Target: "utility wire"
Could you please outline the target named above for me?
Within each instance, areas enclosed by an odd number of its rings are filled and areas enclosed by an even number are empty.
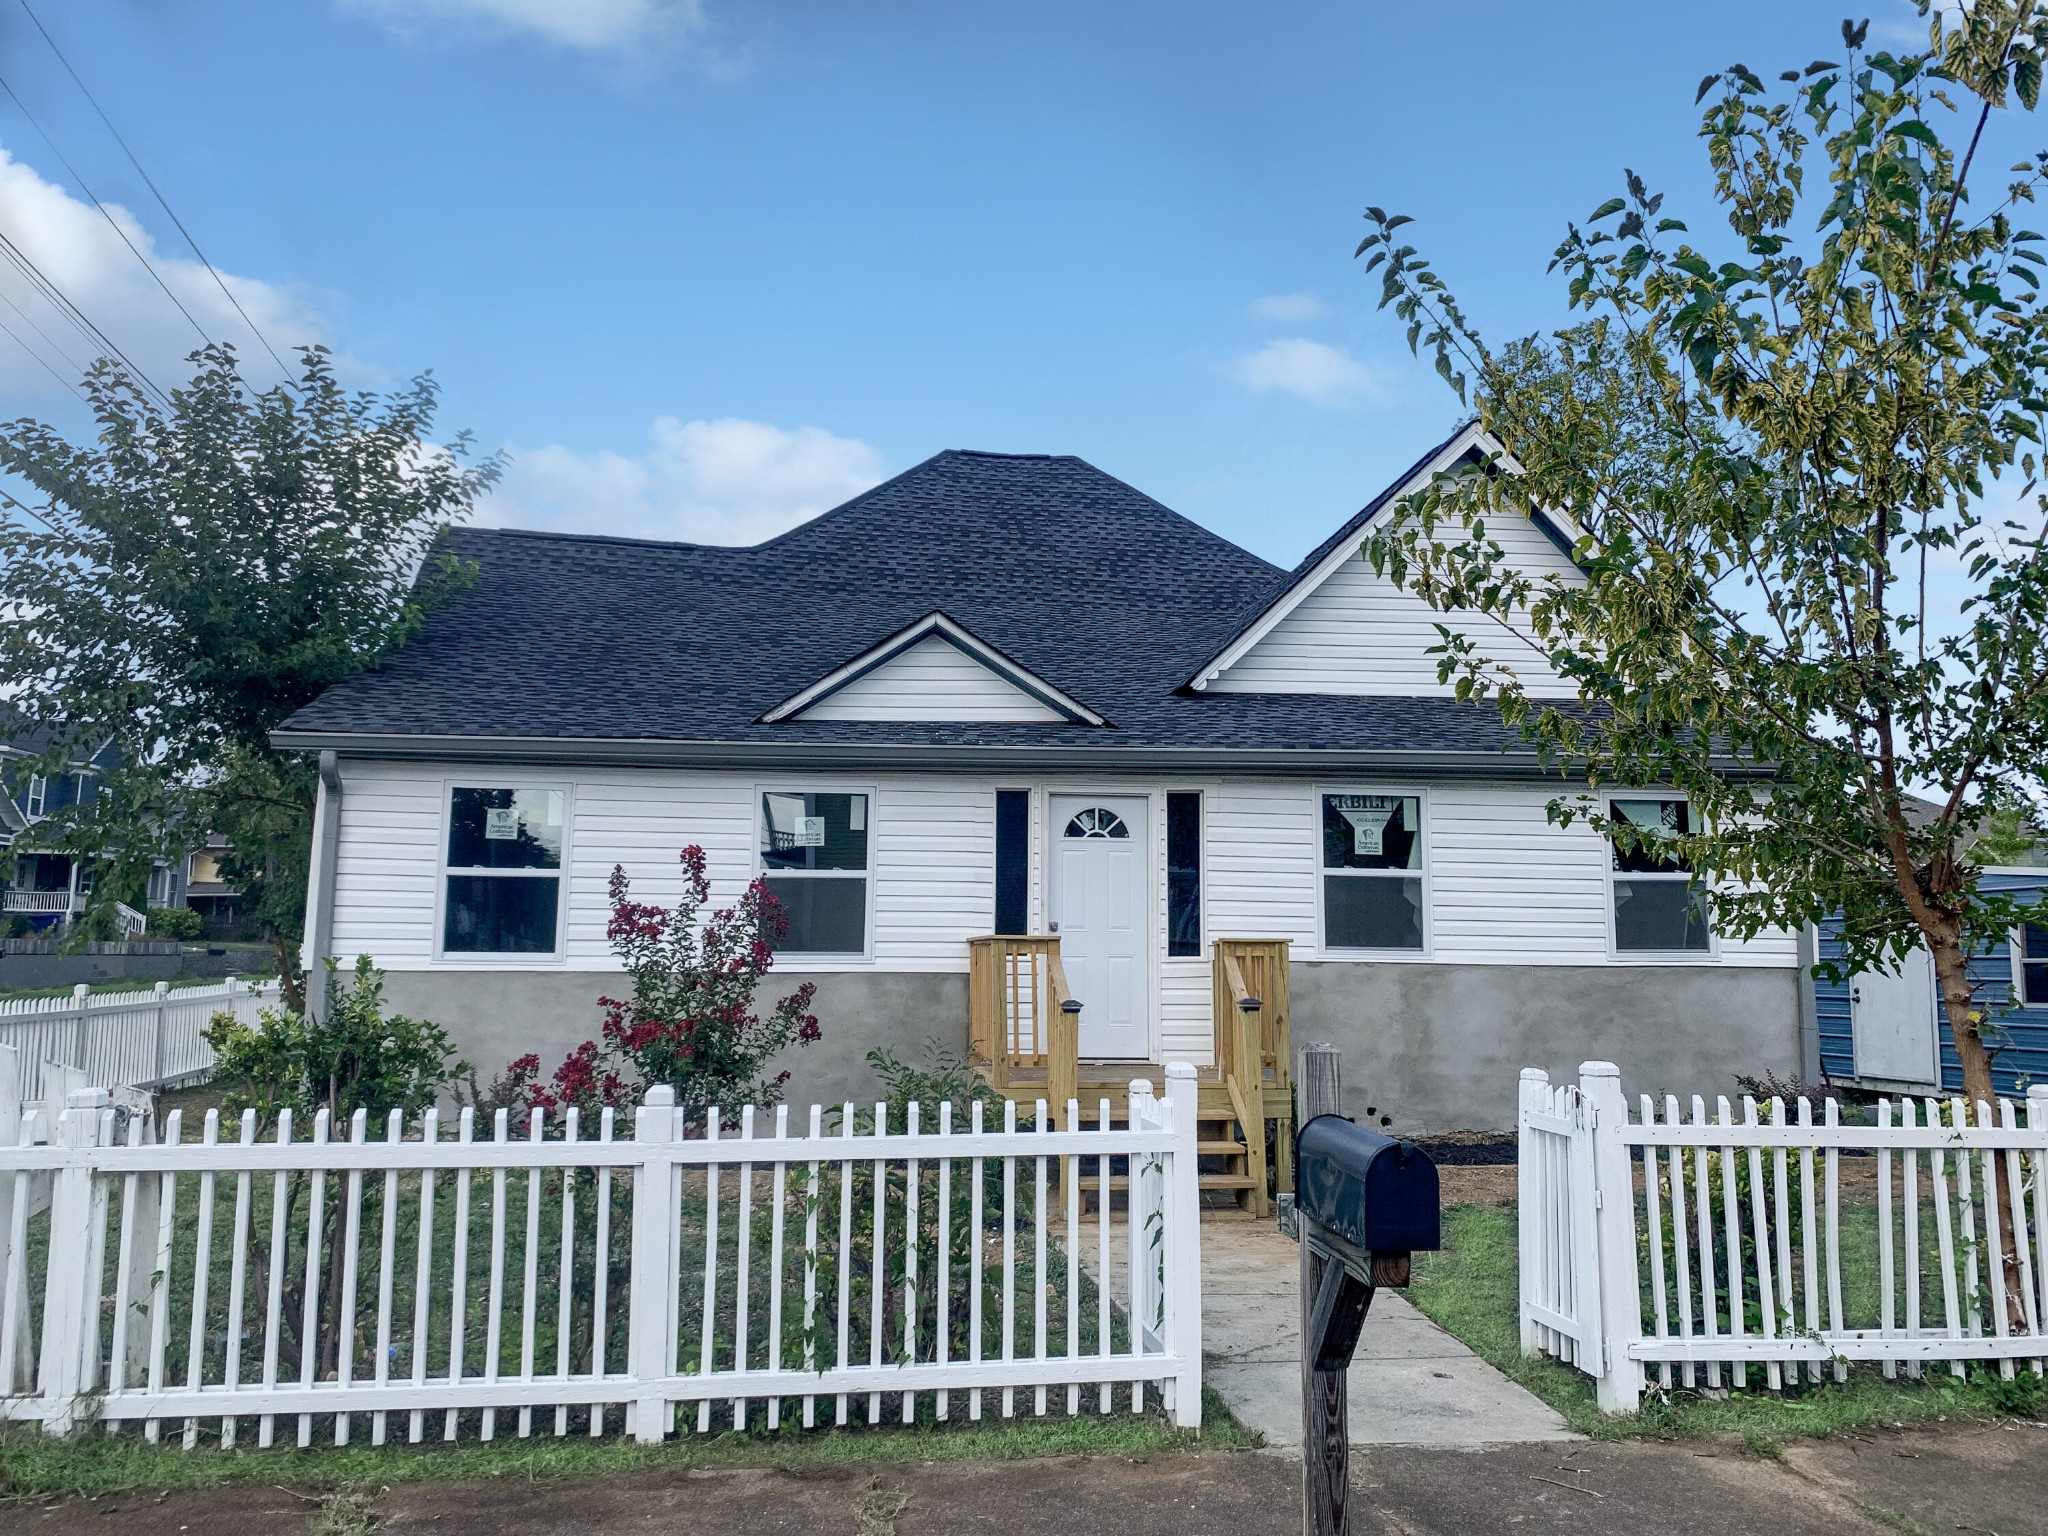
[[[80,365],[36,323],[34,319],[13,300],[4,290],[0,290],[0,302],[4,302],[21,320],[41,337],[73,371],[73,378],[81,378],[88,370]]]
[[[0,231],[0,254],[15,265],[38,291],[104,355],[118,358],[136,379],[150,391],[167,408],[171,399],[155,382],[50,279],[4,233]]]
[[[86,182],[48,132],[31,112],[4,77],[0,75],[0,88],[33,127],[103,218],[202,339],[210,345],[212,339],[175,293],[143,252],[139,249]]]
[[[15,341],[21,349],[39,364],[65,387],[84,401],[88,398],[72,380],[66,378],[10,326],[4,320],[0,320],[0,330]]]
[[[26,0],[19,0],[21,7],[91,106],[163,210],[238,314],[289,381],[293,378],[292,372],[240,303],[219,273],[205,255],[130,147]]]

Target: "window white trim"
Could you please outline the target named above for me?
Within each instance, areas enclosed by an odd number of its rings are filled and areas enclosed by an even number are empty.
[[[1627,873],[1616,869],[1612,838],[1604,835],[1600,838],[1602,864],[1605,875],[1605,913],[1609,959],[1617,964],[1668,965],[1715,963],[1721,959],[1720,935],[1712,920],[1711,893],[1708,906],[1707,945],[1704,949],[1624,949],[1619,946],[1615,884],[1619,880],[1676,883],[1681,879],[1692,882],[1692,873],[1660,875]],[[1613,802],[1618,799],[1650,799],[1684,803],[1690,812],[1689,795],[1669,788],[1609,788],[1600,792],[1606,812],[1611,818]]]
[[[1322,783],[1313,787],[1310,808],[1315,913],[1315,951],[1320,958],[1375,962],[1410,963],[1429,960],[1434,952],[1433,894],[1433,814],[1429,790],[1421,786],[1365,782]],[[1323,800],[1326,795],[1374,795],[1417,799],[1420,818],[1421,863],[1418,869],[1373,871],[1363,870],[1342,871],[1326,869],[1323,862]],[[1419,948],[1380,948],[1337,946],[1328,943],[1325,904],[1326,879],[1330,877],[1351,878],[1420,880],[1422,944]]]
[[[436,966],[452,969],[563,968],[566,958],[566,938],[570,900],[575,790],[571,782],[479,773],[445,778],[441,781],[435,862],[436,874],[432,924],[432,961]],[[556,792],[562,795],[562,850],[557,870],[479,870],[465,867],[450,869],[448,855],[452,823],[452,795],[456,788]],[[508,952],[446,951],[444,947],[448,884],[451,874],[519,879],[554,878],[558,883],[557,916],[554,946],[550,952]]]
[[[24,798],[24,813],[29,820],[41,819],[46,813],[48,780],[42,774],[33,774],[29,777]]]
[[[2025,929],[2032,920],[2023,918],[2011,930],[2008,936],[2008,947],[2011,970],[2011,1001],[2013,1007],[2038,1010],[2048,1008],[2048,997],[2038,1002],[2029,999],[2026,990],[2025,966],[2028,962],[2025,953]],[[2048,913],[2044,913],[2035,926],[2048,926]],[[2048,962],[2036,960],[2036,965]]]
[[[783,972],[810,969],[835,969],[851,965],[872,964],[875,957],[876,929],[876,895],[880,839],[880,797],[874,785],[838,783],[828,777],[814,780],[781,780],[757,782],[751,788],[750,842],[750,879],[777,878],[864,880],[865,888],[863,933],[864,947],[861,951],[775,951],[775,969]],[[762,858],[765,810],[764,797],[770,794],[840,794],[865,796],[867,804],[867,867],[860,871],[798,871],[766,867]]]

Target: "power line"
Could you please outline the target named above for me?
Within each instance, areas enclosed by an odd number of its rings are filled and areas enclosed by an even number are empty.
[[[102,330],[1,231],[0,254],[16,266],[42,296],[79,330],[100,353],[118,358],[138,381],[154,394],[160,403],[168,408],[170,397]]]
[[[107,223],[203,340],[210,345],[212,339],[104,205],[55,142],[49,133],[29,110],[4,76],[0,76],[0,88],[22,113]]]
[[[165,213],[251,332],[263,346],[289,382],[294,375],[205,255],[130,147],[26,0],[19,0],[21,7],[98,116]]]
[[[81,377],[88,371],[81,366],[35,322],[33,318],[14,301],[4,290],[0,290],[0,302],[5,302],[7,306],[44,340],[73,371],[73,377]]]
[[[0,330],[15,341],[25,352],[63,385],[82,400],[88,399],[75,383],[61,375],[51,364],[4,321],[0,319]]]

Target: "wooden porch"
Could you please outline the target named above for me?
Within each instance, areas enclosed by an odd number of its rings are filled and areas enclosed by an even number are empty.
[[[1271,1193],[1292,1191],[1294,1117],[1286,939],[1220,938],[1211,943],[1211,1065],[1198,1067],[1198,1126],[1203,1188],[1232,1191],[1244,1208],[1261,1217],[1270,1209]],[[1065,1126],[1070,1102],[1091,1125],[1106,1101],[1113,1124],[1127,1122],[1130,1082],[1141,1077],[1163,1085],[1163,1063],[1083,1060],[1079,1051],[1082,1005],[1066,982],[1058,936],[983,936],[970,940],[969,1057],[974,1071],[1000,1095],[1030,1109],[1044,1099],[1056,1121]]]

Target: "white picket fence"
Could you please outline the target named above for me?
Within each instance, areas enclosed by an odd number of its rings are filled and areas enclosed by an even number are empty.
[[[26,1060],[60,1062],[84,1072],[87,1083],[152,1088],[204,1078],[215,1061],[203,1035],[214,1014],[227,1011],[246,1024],[254,1024],[262,1008],[276,1005],[280,989],[275,979],[255,984],[232,978],[216,985],[173,988],[163,981],[147,989],[97,994],[81,983],[69,997],[0,1000],[0,1045],[13,1045]]]
[[[628,1430],[658,1440],[692,1404],[696,1431],[890,1416],[981,1417],[987,1395],[1003,1414],[1143,1407],[1150,1386],[1181,1425],[1200,1424],[1199,1205],[1193,1068],[1168,1065],[1164,1101],[1134,1082],[1128,1127],[1112,1127],[1105,1101],[1091,1130],[1071,1104],[1066,1130],[1017,1126],[1014,1104],[992,1130],[975,1104],[971,1124],[889,1126],[886,1110],[811,1109],[806,1134],[792,1135],[786,1106],[722,1131],[717,1111],[690,1125],[666,1088],[652,1089],[624,1141],[608,1109],[591,1137],[575,1116],[496,1122],[488,1140],[464,1109],[449,1141],[437,1110],[409,1126],[395,1112],[377,1141],[359,1113],[337,1141],[323,1111],[306,1134],[286,1120],[260,1142],[253,1112],[225,1140],[214,1112],[189,1142],[174,1111],[158,1144],[142,1116],[118,1132],[104,1089],[75,1093],[48,1144],[0,1148],[0,1418],[39,1420],[53,1433],[90,1419],[198,1441],[203,1425],[231,1446],[251,1418],[259,1445],[279,1434],[350,1440],[352,1419],[367,1414],[373,1444],[393,1433],[492,1436],[516,1413],[517,1433]],[[27,1220],[36,1180],[52,1184],[46,1227]],[[1124,1279],[1111,1298],[1113,1241]]]
[[[1522,1072],[1519,1123],[1520,1332],[1524,1351],[1549,1354],[1595,1377],[1603,1410],[1632,1411],[1646,1388],[1745,1386],[1755,1370],[1770,1390],[1828,1371],[1844,1380],[1850,1361],[1878,1361],[1886,1377],[1944,1361],[1960,1377],[1969,1361],[1994,1362],[2009,1379],[2019,1364],[2040,1374],[2048,1348],[2048,1084],[2031,1087],[2025,1105],[1908,1098],[1880,1100],[1873,1124],[1846,1124],[1839,1101],[1741,1099],[1739,1115],[1720,1097],[1710,1118],[1703,1098],[1641,1097],[1634,1119],[1612,1063],[1586,1062],[1577,1085],[1554,1084],[1537,1068]]]

